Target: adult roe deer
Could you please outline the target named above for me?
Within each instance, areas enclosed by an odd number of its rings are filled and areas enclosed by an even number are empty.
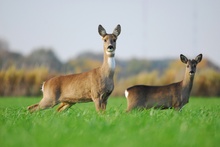
[[[183,80],[179,82],[170,84],[171,85],[159,86],[137,85],[136,85],[125,90],[125,95],[127,99],[127,111],[129,111],[135,108],[141,108],[139,109],[150,108],[159,108],[164,109],[173,108],[177,110],[179,110],[188,102],[191,90],[193,85],[193,81],[196,70],[196,67],[198,63],[202,60],[202,54],[199,54],[196,58],[191,60],[187,59],[188,58],[181,54],[180,57],[181,61],[186,64],[186,66],[185,75]]]
[[[28,109],[31,112],[38,111],[36,110],[51,108],[60,103],[61,103],[57,110],[58,112],[65,110],[69,108],[76,103],[85,102],[89,102],[94,101],[95,105],[97,111],[104,110],[106,109],[107,101],[108,98],[112,92],[114,88],[114,83],[113,79],[115,66],[115,57],[116,41],[121,31],[121,26],[117,25],[112,34],[107,34],[105,29],[99,24],[98,29],[99,34],[101,35],[104,42],[104,55],[103,64],[99,67],[84,73],[66,75],[54,77],[44,82],[42,86],[43,97],[39,103],[29,106]]]

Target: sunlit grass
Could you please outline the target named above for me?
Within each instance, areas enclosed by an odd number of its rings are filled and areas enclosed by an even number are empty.
[[[126,105],[126,100],[122,98],[115,99],[110,97],[108,104],[106,113],[98,114],[95,110],[94,103],[77,104],[75,105],[65,112],[57,113],[55,108],[30,114],[26,111],[26,107],[31,104],[38,102],[40,100],[36,98],[2,98],[0,101],[0,138],[2,147],[15,146],[30,146],[34,147],[41,146],[109,146],[132,146],[190,146],[218,146],[220,142],[220,99],[215,98],[209,99],[196,98],[191,98],[189,103],[179,112],[172,110],[157,110],[151,109],[143,111],[138,111],[136,110],[129,113],[125,113]]]

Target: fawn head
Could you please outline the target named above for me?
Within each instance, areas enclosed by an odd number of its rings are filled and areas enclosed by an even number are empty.
[[[112,34],[107,34],[105,29],[101,26],[103,25],[99,25],[98,27],[98,31],[100,35],[101,35],[104,42],[104,49],[106,54],[110,57],[114,57],[116,46],[116,42],[117,38],[119,35],[121,31],[121,26],[119,25],[117,25]]]
[[[186,57],[185,56],[181,54],[180,56],[180,60],[184,63],[186,64],[186,69],[190,76],[194,76],[194,75],[196,71],[196,67],[199,62],[201,62],[202,58],[202,54],[199,54],[196,58],[191,60]]]

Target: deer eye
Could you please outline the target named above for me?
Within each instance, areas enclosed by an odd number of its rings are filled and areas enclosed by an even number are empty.
[[[104,42],[107,42],[106,38],[105,40],[104,38]]]
[[[116,39],[113,39],[113,42],[116,42]]]
[[[187,65],[187,68],[189,68],[189,65]]]

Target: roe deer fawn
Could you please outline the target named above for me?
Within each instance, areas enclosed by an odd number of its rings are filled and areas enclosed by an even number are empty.
[[[164,109],[173,108],[177,110],[179,110],[188,102],[193,84],[194,74],[195,76],[196,68],[197,64],[202,60],[202,54],[199,54],[196,58],[191,60],[187,59],[188,58],[181,54],[180,57],[181,61],[186,64],[186,66],[185,75],[183,80],[179,82],[170,84],[171,85],[159,86],[137,85],[136,85],[125,90],[125,95],[127,99],[127,111],[129,111],[135,108],[145,109],[152,108],[157,108]]]
[[[52,108],[59,103],[61,103],[57,110],[58,112],[65,110],[69,108],[73,105],[77,103],[85,102],[89,102],[94,101],[95,105],[97,111],[104,110],[106,109],[107,101],[108,98],[112,92],[114,88],[114,83],[113,79],[115,67],[115,59],[116,41],[121,31],[121,26],[117,25],[112,34],[107,34],[105,29],[100,25],[98,27],[98,31],[102,38],[104,42],[104,55],[103,64],[99,67],[84,73],[66,75],[54,77],[44,82],[42,87],[43,97],[39,103],[33,105],[28,107],[29,112],[33,112],[42,109]]]

